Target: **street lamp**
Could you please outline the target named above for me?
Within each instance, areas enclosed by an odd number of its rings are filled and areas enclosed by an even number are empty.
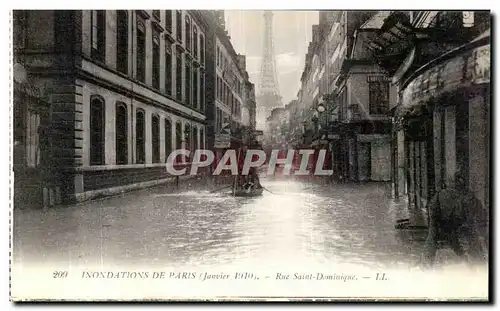
[[[324,103],[320,103],[316,108],[316,110],[320,113],[326,112],[325,111],[326,109],[324,105],[322,104]]]

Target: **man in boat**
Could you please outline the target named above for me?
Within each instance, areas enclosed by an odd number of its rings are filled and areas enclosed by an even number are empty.
[[[255,167],[251,167],[249,171],[249,175],[247,177],[247,181],[244,185],[243,188],[248,192],[249,192],[255,189],[261,189],[262,187],[260,183],[260,182],[257,170]]]

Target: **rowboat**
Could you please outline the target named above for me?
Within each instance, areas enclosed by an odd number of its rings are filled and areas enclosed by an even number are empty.
[[[263,193],[263,188],[254,188],[250,190],[242,189],[236,189],[234,192],[234,196],[241,197],[252,197],[261,196]]]

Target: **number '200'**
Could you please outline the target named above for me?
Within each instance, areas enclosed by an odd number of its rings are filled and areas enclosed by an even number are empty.
[[[66,278],[68,274],[68,272],[66,271],[54,271],[53,274],[53,278]]]

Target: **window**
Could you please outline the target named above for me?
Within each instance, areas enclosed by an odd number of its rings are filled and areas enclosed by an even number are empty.
[[[128,71],[128,43],[129,39],[128,20],[128,12],[123,10],[117,10],[117,47],[116,51],[117,55],[117,70],[127,75]]]
[[[165,48],[165,93],[169,95],[172,95],[172,55],[171,46],[168,40],[165,43],[166,50]]]
[[[218,45],[216,48],[216,66],[219,67],[220,67],[220,49]]]
[[[106,36],[105,37],[106,29],[106,14],[104,10],[93,10],[91,18],[92,18],[92,24],[91,43],[92,41],[91,57],[101,62],[105,62],[105,58]]]
[[[91,99],[90,108],[90,151],[89,149],[90,157],[90,165],[104,165],[105,145],[105,138],[104,134],[105,130],[105,107],[103,98],[99,96],[95,96]]]
[[[172,151],[172,125],[169,119],[165,118],[164,131],[165,129],[165,147],[164,145],[165,151],[165,160],[169,159],[168,158],[168,157]]]
[[[177,150],[182,149],[182,126],[180,121],[179,120],[176,124],[176,148]]]
[[[176,22],[177,40],[180,42],[182,42],[182,12],[179,10],[177,10],[176,15]]]
[[[205,149],[205,141],[204,132],[203,128],[200,128],[200,147],[201,149]]]
[[[204,37],[201,33],[200,36],[200,43],[199,41],[200,49],[200,60],[203,65],[205,61],[205,46]]]
[[[205,88],[205,81],[204,74],[202,71],[200,74],[200,109],[204,114],[205,112],[205,92],[204,94]]]
[[[172,32],[172,10],[166,10],[165,13],[165,22],[166,30],[170,32]]]
[[[153,10],[153,15],[152,13],[153,17],[154,17],[158,20],[162,19],[161,18],[160,14],[160,10]]]
[[[191,50],[191,25],[190,21],[189,16],[186,15],[185,20],[185,32],[186,48],[187,50]]]
[[[152,134],[152,163],[159,163],[160,161],[160,134],[159,129],[160,131],[160,124],[159,126],[160,119],[158,115],[153,115],[152,118],[151,126]]]
[[[145,27],[142,22],[137,22],[137,52],[136,65],[137,69],[136,78],[141,82],[145,83],[146,59],[146,46]]]
[[[182,67],[183,69],[182,62],[182,54],[179,50],[177,53],[176,62],[176,96],[178,100],[182,101]]]
[[[197,150],[198,148],[199,150],[198,139],[198,130],[196,126],[193,126],[193,148],[193,152]]]
[[[127,106],[122,103],[117,103],[116,108],[116,127],[115,131],[116,139],[116,163],[119,165],[128,164],[128,119]]]
[[[186,60],[185,63],[185,101],[186,105],[190,106],[192,105],[191,98],[191,71],[189,61]]]
[[[136,116],[136,163],[140,164],[145,163],[145,118],[144,111],[140,109],[137,109]]]
[[[221,86],[220,79],[217,75],[216,84],[217,82],[216,89],[216,96],[217,100],[221,101],[220,100],[220,96],[221,92],[220,88]]]
[[[193,70],[193,107],[197,108],[195,109],[200,109],[200,107],[198,99],[198,88],[199,84],[198,77],[198,68],[194,67]]]
[[[191,129],[189,124],[185,124],[184,128],[184,132],[185,148],[187,150],[191,150]]]
[[[194,24],[193,26],[193,54],[196,60],[197,58],[198,60],[198,31],[196,26]]]
[[[389,82],[381,81],[370,81],[369,84],[369,96],[370,110],[370,114],[383,114],[387,113],[389,106]]]
[[[161,88],[160,87],[160,73],[161,69],[160,64],[160,46],[159,35],[158,33],[154,33],[153,38],[153,49],[152,70],[153,70],[152,77],[152,86],[157,89]]]

